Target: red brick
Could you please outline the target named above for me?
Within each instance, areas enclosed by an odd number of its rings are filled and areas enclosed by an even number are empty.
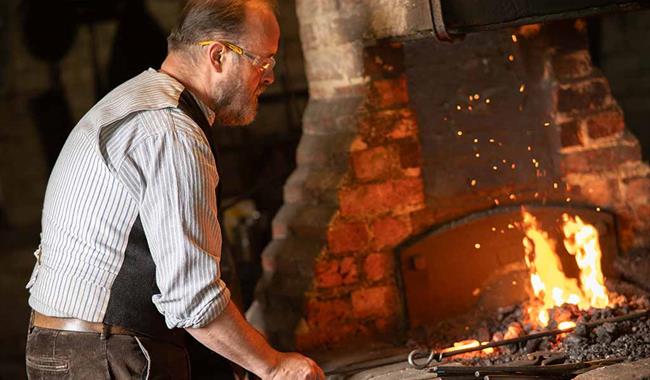
[[[389,143],[394,139],[417,136],[417,122],[413,111],[407,108],[393,110],[387,110],[369,113],[366,117],[360,120],[358,126],[358,131],[363,140],[371,146],[382,145]]]
[[[638,142],[633,144],[621,144],[566,154],[563,155],[561,163],[562,170],[566,174],[577,172],[593,172],[609,170],[613,170],[619,165],[624,162],[637,161],[641,160],[641,152]]]
[[[636,178],[628,179],[624,181],[625,185],[625,197],[630,204],[637,205],[647,205],[650,200],[650,178],[642,177],[640,178]]]
[[[406,217],[385,217],[375,221],[372,225],[372,229],[374,240],[374,247],[377,249],[381,249],[395,246],[409,236],[411,232],[410,220]]]
[[[326,326],[334,323],[338,323],[351,317],[351,304],[350,300],[336,299],[334,300],[327,300],[323,301],[319,300],[311,300],[307,303],[306,310],[306,315],[307,321],[310,326],[317,327]]]
[[[552,64],[556,77],[560,79],[573,79],[589,75],[592,71],[593,67],[592,68],[590,53],[586,50],[579,50],[570,52],[560,51],[553,56],[552,60]]]
[[[560,125],[561,137],[561,141],[562,147],[579,146],[583,145],[581,129],[580,128],[580,122],[576,120],[572,120],[574,121],[567,122]]]
[[[595,139],[610,136],[619,132],[623,131],[625,126],[622,111],[619,110],[615,110],[598,114],[592,117],[587,120],[587,128],[589,137]]]
[[[372,79],[388,78],[401,75],[404,71],[404,56],[403,45],[400,43],[384,43],[377,45],[364,48],[364,60],[365,74]]]
[[[396,289],[392,286],[383,286],[361,289],[352,292],[352,304],[354,316],[358,318],[381,317],[389,317],[398,314],[398,299]]]
[[[420,145],[418,141],[414,139],[401,139],[397,141],[397,145],[399,150],[400,165],[403,168],[421,167],[421,158]]]
[[[619,188],[617,179],[609,179],[605,177],[597,176],[590,176],[581,180],[579,186],[580,195],[581,199],[585,200],[591,204],[602,206],[610,206],[615,203],[620,198],[618,188]]]
[[[335,253],[352,252],[362,250],[366,248],[368,244],[369,238],[365,224],[356,222],[352,223],[344,222],[340,218],[336,218],[328,231],[328,243],[330,252]]]
[[[424,202],[423,185],[420,178],[405,178],[403,179],[374,184],[368,184],[345,188],[338,192],[341,213],[345,216],[355,216],[372,215],[380,213],[408,207],[415,207],[420,205]]]
[[[406,76],[402,75],[394,79],[384,79],[376,80],[371,82],[371,94],[369,97],[370,107],[376,109],[386,109],[404,106],[408,103],[408,92]]]
[[[610,98],[610,90],[608,84],[603,80],[592,80],[575,83],[567,87],[559,87],[557,91],[557,111],[565,113],[576,112],[593,110],[601,108],[607,104]]]
[[[315,268],[315,280],[317,286],[323,288],[327,288],[339,286],[343,284],[343,279],[339,271],[339,263],[336,259],[332,261],[321,261],[316,263]]]
[[[386,177],[397,164],[399,159],[396,152],[392,149],[382,146],[368,149],[352,153],[352,163],[356,177],[362,180],[369,180]]]
[[[342,260],[340,266],[340,272],[343,279],[343,285],[350,285],[356,283],[358,280],[358,270],[357,263],[355,259],[351,257],[347,257]]]
[[[379,281],[393,276],[394,270],[394,259],[390,253],[372,253],[365,258],[364,265],[364,270],[366,277],[370,281]]]

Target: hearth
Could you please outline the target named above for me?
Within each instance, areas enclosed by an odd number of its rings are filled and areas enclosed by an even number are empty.
[[[382,374],[386,378],[431,378],[432,373],[409,367],[406,358],[413,349],[440,351],[462,341],[472,345],[521,338],[521,342],[448,359],[467,365],[491,366],[530,360],[567,366],[597,360],[633,360],[649,356],[641,342],[647,328],[647,318],[599,325],[585,331],[585,324],[649,308],[640,273],[625,269],[631,255],[646,263],[650,258],[650,168],[641,158],[639,141],[625,128],[623,113],[611,93],[608,81],[593,63],[589,51],[587,22],[579,18],[471,33],[450,43],[436,39],[431,5],[446,2],[421,0],[364,2],[298,1],[298,13],[311,97],[303,121],[303,134],[297,153],[297,168],[285,185],[285,204],[273,221],[273,241],[263,253],[264,276],[259,285],[254,320],[264,322],[259,326],[277,346],[312,352],[329,372],[359,377]],[[566,327],[562,322],[575,322],[575,330],[535,339],[522,339],[526,334]],[[591,258],[595,241],[602,256]],[[547,251],[555,251],[548,260],[537,261]],[[463,31],[461,26],[452,23],[448,32]],[[591,237],[576,247],[585,230]]]

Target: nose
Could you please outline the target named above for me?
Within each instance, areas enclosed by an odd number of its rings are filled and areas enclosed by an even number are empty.
[[[265,70],[262,74],[262,80],[261,78],[262,83],[266,86],[269,86],[274,82],[275,78],[273,69],[269,69],[271,70]]]

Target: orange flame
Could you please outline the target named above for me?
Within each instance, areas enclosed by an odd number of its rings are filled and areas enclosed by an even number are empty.
[[[578,217],[573,218],[563,213],[564,247],[574,256],[580,270],[580,287],[576,279],[565,277],[559,257],[555,251],[555,243],[546,232],[540,229],[534,216],[523,209],[523,225],[526,236],[523,240],[525,251],[525,261],[530,270],[531,286],[536,297],[543,303],[543,307],[538,310],[531,308],[530,313],[541,326],[547,326],[550,318],[548,310],[556,306],[560,306],[564,304],[574,304],[583,310],[593,307],[603,308],[609,304],[609,300],[600,263],[602,254],[600,249],[597,230],[591,225],[585,223]]]
[[[480,342],[477,340],[472,339],[469,339],[458,342],[454,342],[453,347],[445,348],[440,352],[451,352],[462,349],[468,348],[477,347],[488,344],[490,342]],[[493,353],[494,349],[491,347],[487,347],[480,351],[488,354]]]
[[[601,266],[601,259],[602,255],[599,243],[598,232],[594,226],[584,223],[578,216],[571,218],[567,214],[563,214],[564,225],[563,230],[565,236],[564,243],[567,252],[575,256],[577,264],[580,269],[580,279],[585,296],[589,298],[589,304],[594,307],[603,308],[609,304],[609,298],[604,283],[604,279]]]

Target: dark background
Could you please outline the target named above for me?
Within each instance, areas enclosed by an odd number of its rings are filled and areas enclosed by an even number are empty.
[[[0,285],[5,306],[0,319],[0,379],[24,379],[24,343],[28,320],[27,292],[24,288],[34,263],[32,253],[38,245],[42,202],[49,173],[70,130],[94,103],[116,86],[150,67],[158,68],[166,54],[166,38],[184,4],[183,0],[9,0],[0,2]],[[270,238],[270,221],[282,204],[282,185],[295,166],[295,150],[300,137],[302,113],[307,102],[307,89],[294,0],[281,0],[279,4],[279,19],[282,33],[275,71],[276,81],[261,97],[258,118],[251,126],[214,129],[214,136],[219,148],[220,175],[223,188],[222,221],[231,242],[230,248],[235,257],[240,280],[240,303],[245,308],[251,302],[253,290],[260,272],[259,255]]]
[[[165,38],[181,9],[184,0],[29,0],[5,0],[0,3],[0,293],[4,308],[0,318],[0,379],[24,379],[24,342],[28,316],[27,293],[24,288],[34,262],[32,253],[37,246],[42,202],[49,172],[68,133],[81,116],[100,98],[118,84],[150,67],[158,68],[166,52]],[[238,266],[244,306],[250,302],[253,287],[259,273],[258,257],[270,237],[270,221],[282,203],[282,185],[295,166],[295,149],[300,138],[302,113],[307,102],[307,89],[294,0],[280,0],[280,23],[282,31],[275,84],[261,97],[259,118],[249,127],[216,129],[215,136],[220,151],[221,175],[226,206],[242,202],[227,212],[223,219]],[[650,117],[650,11],[611,15],[588,20],[594,64],[602,69],[608,79],[615,97],[625,113],[627,126],[641,141],[646,161],[650,155],[650,129],[646,124]]]

